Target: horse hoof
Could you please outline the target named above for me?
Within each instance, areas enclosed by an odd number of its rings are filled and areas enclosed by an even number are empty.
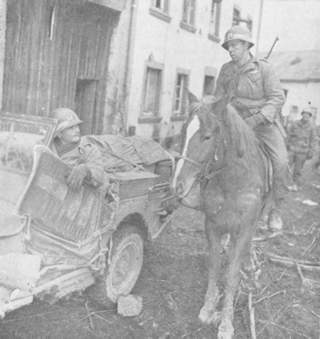
[[[220,339],[232,339],[234,336],[234,329],[232,325],[232,323],[228,322],[222,322],[219,327],[218,334],[217,338]]]
[[[272,231],[281,231],[283,227],[283,221],[280,214],[276,210],[272,210],[269,217],[269,229]]]
[[[221,319],[221,312],[219,312],[211,310],[209,311],[205,309],[204,310],[204,306],[199,313],[199,318],[202,323],[207,324],[207,325],[212,324],[216,327],[219,323]]]
[[[205,306],[203,306],[200,311],[199,316],[198,316],[200,321],[205,324],[210,324],[210,319],[212,315],[212,310],[210,310]]]

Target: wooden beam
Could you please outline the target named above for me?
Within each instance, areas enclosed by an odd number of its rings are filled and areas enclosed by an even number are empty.
[[[107,7],[117,11],[121,11],[123,10],[125,6],[126,0],[88,0],[88,2],[94,3],[99,5]]]

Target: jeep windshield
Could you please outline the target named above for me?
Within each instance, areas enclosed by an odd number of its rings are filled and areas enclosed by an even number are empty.
[[[37,144],[49,145],[55,128],[55,121],[47,118],[18,115],[6,113],[0,115],[0,215],[12,210],[18,201],[26,185],[28,177],[31,173],[33,161],[33,147]]]

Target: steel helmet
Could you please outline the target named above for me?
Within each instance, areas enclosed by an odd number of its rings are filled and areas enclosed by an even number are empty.
[[[226,32],[224,41],[222,45],[224,49],[228,50],[228,43],[231,41],[236,40],[240,40],[245,41],[249,43],[249,48],[251,48],[254,44],[252,40],[252,38],[251,33],[249,29],[243,26],[238,25],[234,25],[236,26],[233,26]]]
[[[82,122],[74,111],[68,108],[61,107],[56,109],[52,112],[52,117],[58,120],[58,124],[55,133],[56,134],[68,128],[81,124]]]
[[[311,107],[310,109],[310,107],[306,107],[302,110],[301,115],[305,113],[309,114],[312,118],[313,114]]]

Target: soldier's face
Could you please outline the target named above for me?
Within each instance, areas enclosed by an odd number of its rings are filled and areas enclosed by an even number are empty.
[[[238,62],[248,55],[249,51],[249,47],[247,43],[243,41],[239,40],[233,40],[228,42],[228,51],[230,56],[234,62]]]
[[[80,129],[79,125],[76,125],[69,128],[67,128],[60,132],[59,136],[61,141],[65,144],[76,143],[80,141]]]
[[[308,113],[302,113],[302,119],[305,123],[306,122],[310,121],[311,117]]]

